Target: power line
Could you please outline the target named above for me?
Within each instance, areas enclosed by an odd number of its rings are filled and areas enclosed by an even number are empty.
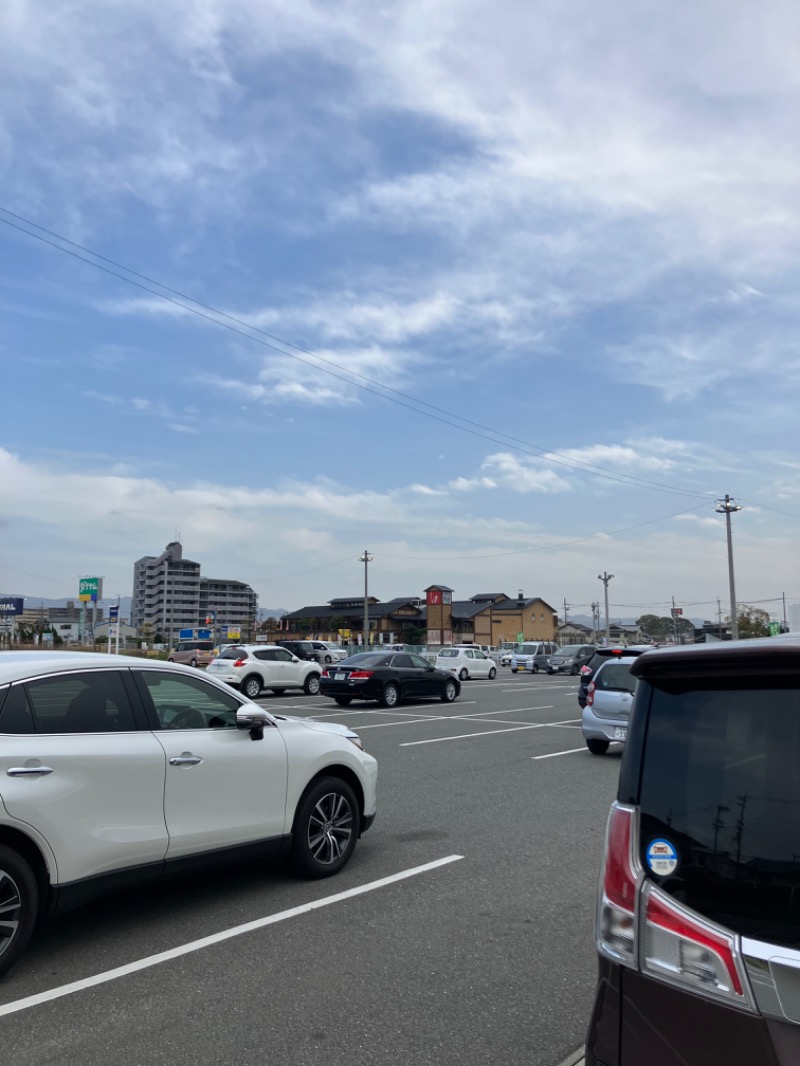
[[[320,370],[346,383],[432,419],[491,442],[573,470],[585,470],[602,479],[665,493],[711,500],[716,498],[713,494],[678,488],[630,474],[612,474],[593,464],[567,456],[468,419],[356,372],[252,325],[241,319],[169,287],[161,282],[89,249],[0,205],[0,211],[55,238],[60,244],[1,217],[1,222],[57,250],[195,315],[247,338],[313,369]],[[238,326],[278,342],[283,347],[261,340]],[[290,347],[316,361],[310,362],[285,348]],[[89,259],[64,246],[65,243],[93,257]],[[93,259],[111,264],[118,270],[112,270]],[[135,281],[135,277],[148,281],[148,285]],[[149,286],[157,285],[164,293]],[[183,302],[189,300],[195,307]],[[203,308],[211,314],[196,309]]]

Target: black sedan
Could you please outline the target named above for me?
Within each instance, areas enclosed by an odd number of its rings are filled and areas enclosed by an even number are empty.
[[[437,669],[418,654],[408,653],[365,652],[324,668],[321,678],[319,694],[331,697],[341,706],[346,706],[354,699],[378,701],[382,706],[391,707],[405,699],[438,698],[445,702],[453,702],[460,692],[460,682],[450,673]]]

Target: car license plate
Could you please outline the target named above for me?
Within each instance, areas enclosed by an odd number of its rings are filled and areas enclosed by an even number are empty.
[[[627,735],[627,728],[615,728],[614,733],[614,740],[625,740]]]
[[[338,672],[336,673],[335,674],[335,680],[345,680],[347,675],[343,672]]]

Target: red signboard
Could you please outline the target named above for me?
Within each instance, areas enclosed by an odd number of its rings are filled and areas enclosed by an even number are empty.
[[[427,606],[440,605],[442,602],[442,594],[441,590],[435,589],[429,589],[427,592]]]

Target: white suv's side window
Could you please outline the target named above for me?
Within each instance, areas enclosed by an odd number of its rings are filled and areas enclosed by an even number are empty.
[[[288,651],[284,649],[276,649],[273,653],[274,660],[284,662],[291,662],[293,658],[292,654]]]
[[[209,728],[236,728],[236,712],[240,704],[236,697],[219,690],[214,686],[202,680],[160,671],[142,671],[138,675],[142,680],[152,703],[159,729],[172,730]]]
[[[26,684],[37,732],[42,734],[128,732],[136,728],[133,714],[121,676],[117,671],[84,671],[79,673],[43,678]]]

